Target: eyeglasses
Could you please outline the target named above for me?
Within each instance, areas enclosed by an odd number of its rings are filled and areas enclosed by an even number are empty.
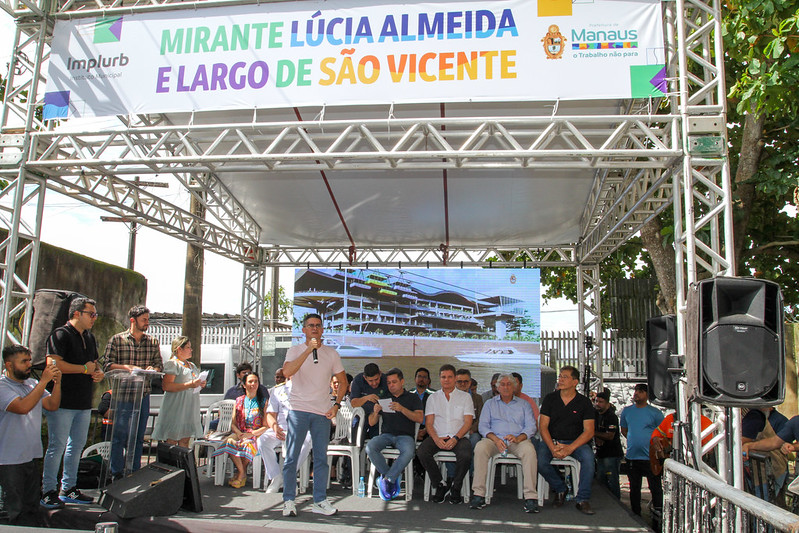
[[[318,328],[322,328],[322,324],[320,323],[313,323],[311,324],[306,324],[305,328],[306,327],[310,329]]]
[[[86,314],[90,316],[91,318],[95,318],[99,315],[98,314],[97,312],[84,311],[80,311],[80,313]]]
[[[470,384],[471,382],[471,380],[467,380],[469,379],[465,380],[456,380],[456,383],[461,384]]]

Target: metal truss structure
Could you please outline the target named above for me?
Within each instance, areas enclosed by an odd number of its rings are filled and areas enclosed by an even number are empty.
[[[242,293],[242,309],[240,327],[240,344],[243,360],[254,362],[254,368],[259,368],[264,339],[263,338],[265,303],[264,297],[267,291],[266,270],[263,265],[245,265],[243,274]]]
[[[20,317],[30,317],[45,187],[242,262],[245,266],[242,306],[242,345],[252,357],[259,354],[266,266],[521,266],[549,266],[577,268],[580,299],[580,330],[584,340],[591,335],[582,362],[601,372],[600,263],[647,222],[671,206],[674,212],[678,281],[678,333],[681,350],[686,353],[685,304],[689,285],[704,276],[734,275],[729,164],[727,160],[725,96],[719,0],[670,0],[663,2],[669,90],[664,102],[627,101],[621,113],[609,115],[502,116],[304,121],[227,118],[225,123],[193,124],[193,115],[182,120],[161,115],[119,117],[118,127],[67,133],[50,131],[37,115],[43,96],[44,69],[55,18],[89,17],[256,3],[249,0],[202,0],[190,3],[168,0],[0,0],[0,7],[16,19],[17,31],[0,121],[0,175],[10,183],[0,197],[0,223],[9,230],[1,244],[0,328],[3,340],[26,341],[28,327]],[[277,243],[260,247],[261,228],[219,178],[221,172],[322,170],[523,169],[587,169],[594,173],[593,187],[583,210],[580,240],[572,245],[542,248],[531,240],[530,246],[507,246],[495,243],[469,247],[368,247],[353,249],[341,246],[282,247]],[[124,178],[151,174],[170,175],[202,202],[208,216],[200,221],[187,210],[165,201]],[[733,465],[723,465],[716,474],[728,483],[741,487],[740,444],[732,444]],[[735,409],[722,416],[728,436],[738,429],[740,415]],[[687,436],[681,445],[701,463],[700,442]],[[692,420],[698,411],[683,403],[678,412],[679,420]],[[724,438],[714,443],[722,447],[736,440]],[[657,113],[663,103],[669,111]]]

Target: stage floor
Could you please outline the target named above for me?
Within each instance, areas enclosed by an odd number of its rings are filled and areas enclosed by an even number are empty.
[[[200,514],[183,511],[169,517],[142,518],[119,520],[97,505],[67,505],[65,509],[48,513],[48,523],[51,528],[93,531],[95,523],[103,521],[119,521],[121,532],[161,531],[220,532],[241,532],[242,527],[266,528],[269,532],[309,531],[347,533],[395,531],[422,532],[502,531],[510,528],[549,533],[608,532],[646,532],[651,530],[607,491],[594,483],[591,503],[596,515],[586,516],[575,509],[574,503],[569,502],[560,509],[553,509],[548,501],[539,514],[528,514],[523,511],[523,502],[516,499],[515,479],[511,478],[506,486],[500,486],[497,478],[497,490],[491,504],[481,510],[470,510],[467,505],[436,504],[422,500],[422,483],[417,479],[415,495],[410,503],[402,498],[386,503],[378,498],[359,498],[333,482],[327,496],[340,511],[336,516],[327,517],[310,513],[312,498],[309,493],[299,495],[296,501],[299,514],[296,518],[282,518],[282,494],[270,494],[252,488],[234,489],[228,486],[215,487],[210,479],[202,477],[200,482],[204,511]],[[83,491],[94,496],[99,495],[98,491]],[[7,530],[0,525],[0,532]]]

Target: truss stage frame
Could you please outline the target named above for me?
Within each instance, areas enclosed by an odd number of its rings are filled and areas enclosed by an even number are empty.
[[[0,0],[0,7],[16,20],[14,46],[0,118],[0,177],[10,182],[0,194],[0,225],[9,231],[0,246],[0,344],[28,340],[38,260],[45,192],[50,189],[243,263],[242,350],[254,360],[260,352],[266,268],[278,266],[521,266],[551,266],[577,269],[581,333],[584,348],[580,365],[601,374],[600,263],[651,219],[671,206],[675,222],[679,346],[686,353],[685,303],[689,284],[708,276],[735,275],[732,253],[732,212],[726,134],[726,108],[719,0],[664,0],[663,7],[669,92],[662,102],[627,102],[616,116],[489,116],[388,120],[258,121],[205,124],[173,124],[166,115],[120,116],[117,127],[92,131],[55,132],[38,117],[54,20],[73,18],[251,4],[250,0]],[[494,243],[468,247],[407,247],[285,246],[260,244],[261,228],[221,180],[218,173],[257,169],[278,173],[295,170],[513,169],[546,168],[590,169],[594,174],[592,190],[582,212],[581,239],[570,246],[504,246]],[[129,177],[169,173],[203,205],[207,216],[203,220],[136,185]],[[730,445],[734,464],[722,463],[715,473],[721,480],[742,487],[740,441],[721,437],[713,442],[724,458]],[[718,418],[728,437],[737,433],[740,423],[739,409],[725,409]],[[684,451],[702,469],[701,439],[687,435]],[[682,401],[677,419],[699,423],[699,410]]]

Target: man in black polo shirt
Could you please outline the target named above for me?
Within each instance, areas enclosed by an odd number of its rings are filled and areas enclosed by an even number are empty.
[[[611,491],[616,498],[620,500],[620,488],[619,475],[621,460],[624,454],[620,439],[619,420],[614,406],[610,401],[610,394],[606,390],[596,394],[596,413],[595,434],[597,479]]]
[[[538,458],[538,470],[557,494],[553,504],[556,508],[562,506],[565,501],[567,486],[550,462],[553,458],[560,459],[570,456],[577,460],[580,465],[579,487],[576,499],[577,509],[586,514],[595,514],[590,506],[591,486],[594,475],[594,455],[589,441],[594,437],[595,415],[591,400],[576,391],[579,380],[579,370],[570,366],[564,366],[560,371],[557,383],[557,390],[547,395],[543,400],[540,412],[539,432],[543,442],[539,449]]]
[[[41,506],[51,509],[63,507],[63,502],[84,504],[92,502],[92,498],[81,494],[76,485],[79,462],[87,437],[91,416],[93,393],[93,383],[103,379],[104,374],[97,362],[98,355],[95,337],[90,331],[97,318],[96,301],[86,298],[76,298],[70,305],[69,313],[70,319],[66,324],[53,331],[47,342],[47,355],[52,358],[62,374],[62,395],[59,409],[46,413],[48,425],[48,446],[44,459]],[[64,460],[60,498],[57,489],[57,477],[62,456]]]
[[[351,388],[350,401],[353,408],[362,407],[366,416],[370,416],[374,407],[381,398],[387,398],[388,394],[386,378],[381,372],[377,364],[373,363],[368,363],[364,368],[363,372],[356,375],[352,382]],[[371,427],[367,425],[365,433],[365,438],[372,438],[378,435],[378,430],[377,426]],[[354,419],[354,425],[358,423]]]
[[[397,368],[393,368],[386,373],[387,386],[391,397],[386,410],[379,402],[375,404],[372,412],[368,419],[369,426],[378,427],[378,420],[381,416],[383,421],[380,435],[371,439],[366,446],[367,455],[380,474],[378,478],[378,487],[381,498],[387,501],[396,497],[399,493],[401,473],[415,456],[415,424],[421,422],[424,416],[422,403],[417,395],[407,392],[404,388],[404,377],[402,371]],[[400,455],[389,468],[381,450],[391,446],[399,450]]]

